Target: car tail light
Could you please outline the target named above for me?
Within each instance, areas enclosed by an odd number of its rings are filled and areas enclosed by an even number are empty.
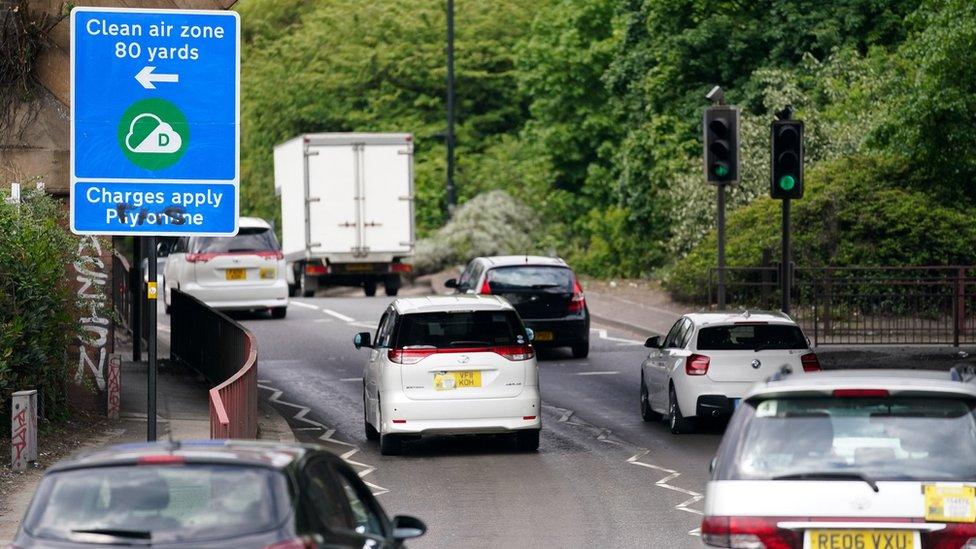
[[[427,357],[437,352],[437,349],[390,349],[388,352],[388,357],[390,361],[400,364],[415,364]]]
[[[928,549],[976,549],[976,526],[972,523],[947,523],[945,528],[927,533],[923,542]]]
[[[206,262],[216,257],[219,254],[213,253],[186,253],[186,260],[191,263]]]
[[[268,250],[266,251],[261,251],[255,252],[255,255],[266,259],[279,260],[284,259],[283,253],[280,251]]]
[[[802,547],[802,533],[778,528],[776,523],[778,519],[761,517],[713,517],[707,516],[702,520],[701,531],[701,536],[704,543],[709,546],[716,547],[748,549],[790,549]]]
[[[493,348],[492,351],[511,361],[522,361],[530,359],[534,357],[534,349],[529,345],[519,345],[515,346],[504,346]]]
[[[410,264],[400,263],[392,263],[390,267],[390,272],[397,273],[408,273],[412,272],[412,267]]]
[[[811,352],[801,356],[801,360],[802,368],[804,372],[817,372],[821,371],[821,366],[818,358],[816,354]]]
[[[307,536],[280,541],[266,546],[265,549],[314,549],[319,546],[312,537]]]
[[[329,273],[329,267],[325,265],[319,264],[306,264],[305,269],[306,274],[316,275],[327,274]]]
[[[585,307],[585,297],[581,286],[577,280],[574,280],[573,294],[568,307],[568,312],[575,313],[582,312]]]
[[[479,291],[479,294],[488,295],[492,293],[491,290],[490,284],[487,277],[486,277]]]
[[[184,464],[186,459],[182,456],[168,454],[164,454],[162,455],[151,455],[140,457],[137,462],[140,465],[165,465]]]
[[[687,375],[694,376],[703,375],[707,374],[710,362],[710,358],[708,356],[696,354],[692,354],[687,357],[685,369]]]
[[[884,389],[837,389],[832,392],[833,397],[845,398],[878,397],[885,397],[889,396],[889,391]]]

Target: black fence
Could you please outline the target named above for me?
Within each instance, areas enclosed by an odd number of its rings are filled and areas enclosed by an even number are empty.
[[[845,344],[976,344],[976,267],[961,266],[927,267],[849,267],[793,268],[791,284],[791,313],[817,345]],[[777,265],[763,267],[726,269],[727,308],[778,309],[780,302],[780,271]],[[711,268],[705,282],[704,305],[714,308],[717,294],[717,269]]]

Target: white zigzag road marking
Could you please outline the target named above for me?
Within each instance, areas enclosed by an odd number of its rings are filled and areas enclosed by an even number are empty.
[[[608,335],[608,331],[605,329],[597,329],[595,328],[590,331],[597,334],[599,338],[608,341],[617,342],[620,346],[643,345],[643,342],[638,341],[630,339],[614,337]]]
[[[664,473],[667,475],[656,482],[656,486],[691,496],[689,499],[677,505],[676,509],[698,515],[703,515],[703,512],[696,509],[691,509],[688,506],[698,502],[705,497],[697,492],[672,485],[668,482],[682,475],[678,471],[639,461],[644,455],[649,453],[648,449],[636,454],[627,460],[628,463],[640,466]]]
[[[362,478],[375,471],[377,467],[350,459],[360,450],[356,445],[333,438],[336,430],[306,417],[312,410],[308,407],[281,400],[282,391],[271,386],[259,384],[258,387],[272,392],[269,401],[282,405],[298,409],[292,418],[307,424],[313,429],[321,429],[324,433],[317,438],[321,441],[351,448],[346,452],[340,455],[341,459],[352,466],[361,468],[357,475]],[[364,483],[370,487],[374,496],[389,492],[389,489],[383,487],[367,481],[364,478]],[[304,430],[309,428],[298,428]]]

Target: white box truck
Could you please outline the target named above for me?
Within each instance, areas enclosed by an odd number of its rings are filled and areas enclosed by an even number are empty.
[[[387,295],[396,295],[402,284],[402,276],[411,272],[410,258],[414,249],[415,224],[413,186],[413,142],[410,133],[319,133],[300,135],[274,147],[274,171],[276,194],[280,197],[282,249],[288,266],[287,273],[292,295],[310,296],[319,288],[331,286],[361,286],[367,296],[375,295],[378,285],[382,284]]]

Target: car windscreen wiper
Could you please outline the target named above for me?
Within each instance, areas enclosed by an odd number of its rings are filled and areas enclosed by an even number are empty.
[[[95,528],[91,529],[79,529],[71,530],[71,534],[90,534],[103,535],[120,538],[140,539],[149,540],[152,538],[152,532],[143,530],[133,530],[110,528]]]
[[[449,346],[453,347],[462,346],[489,346],[492,344],[486,341],[470,340],[457,340],[449,342]]]
[[[789,474],[773,477],[772,480],[859,480],[868,484],[875,493],[879,492],[879,488],[876,482],[865,474],[859,472],[837,471],[826,471],[822,472],[809,472]]]
[[[560,284],[534,284],[529,287],[532,289],[548,289],[560,287],[563,286]]]

